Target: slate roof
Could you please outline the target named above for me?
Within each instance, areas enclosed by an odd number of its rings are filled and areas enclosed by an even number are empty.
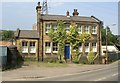
[[[74,21],[77,22],[78,20],[78,22],[82,21],[87,22],[99,22],[101,20],[99,20],[93,16],[89,17],[79,16],[70,16],[68,17],[64,15],[43,15],[41,16],[43,20],[55,21],[58,20],[70,21]]]
[[[38,34],[37,30],[18,30],[15,32],[15,36],[21,38],[39,38],[39,34]]]

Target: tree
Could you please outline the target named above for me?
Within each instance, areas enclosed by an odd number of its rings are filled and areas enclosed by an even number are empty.
[[[78,31],[78,27],[76,23],[71,23],[70,27],[70,31],[68,32],[67,33],[67,41],[71,42],[70,43],[71,49],[71,57],[72,55],[76,56],[73,54],[73,50],[76,50],[76,55],[79,55],[79,52],[78,51],[80,43],[83,43],[85,45],[88,40],[92,39],[91,35],[86,33],[79,34]],[[84,48],[82,56],[83,55],[85,55],[85,50]]]
[[[71,50],[71,58],[72,60],[73,50],[77,50],[75,51],[78,52],[78,45],[80,41],[78,41],[77,36],[79,35],[78,31],[78,27],[76,23],[71,23],[70,28],[70,30],[71,31],[67,32],[67,41],[70,42]]]
[[[65,27],[66,29],[64,22],[62,21],[58,21],[57,26],[57,31],[54,32],[53,27],[51,27],[49,33],[47,34],[51,37],[52,41],[58,43],[58,59],[61,61],[65,60],[64,59],[64,51],[66,38],[66,32]]]
[[[107,28],[107,35],[108,43],[107,41],[108,45],[113,45],[118,43],[118,42],[117,38],[119,37],[113,34],[112,33],[112,32],[108,26]],[[106,30],[103,26],[101,30],[102,36],[102,45],[106,45]]]
[[[14,31],[9,30],[5,30],[1,32],[2,40],[9,41],[13,40],[14,38]]]
[[[79,35],[79,38],[82,43],[83,43],[83,47],[85,47],[85,44],[89,41],[88,40],[92,39],[91,35],[87,33],[83,33]],[[83,50],[83,55],[85,55],[85,48]]]

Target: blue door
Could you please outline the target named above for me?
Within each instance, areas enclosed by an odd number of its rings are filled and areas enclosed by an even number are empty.
[[[69,44],[66,44],[65,49],[65,59],[69,59],[70,57],[70,48]]]

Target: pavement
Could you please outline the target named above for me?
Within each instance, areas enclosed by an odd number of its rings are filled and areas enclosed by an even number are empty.
[[[90,71],[102,69],[106,68],[110,66],[113,66],[118,65],[118,62],[113,62],[115,63],[105,65],[105,64],[88,65],[82,65],[72,64],[68,64],[68,66],[66,67],[40,67],[36,65],[24,66],[23,66],[20,68],[12,70],[2,72],[2,81],[26,81],[35,80],[47,78],[53,77],[57,77],[67,75],[78,73],[81,73]]]

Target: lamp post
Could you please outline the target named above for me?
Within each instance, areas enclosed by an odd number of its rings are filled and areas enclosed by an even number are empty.
[[[113,24],[111,25],[107,25],[106,28],[106,64],[110,63],[109,62],[108,57],[108,47],[107,49],[108,41],[108,33],[107,28],[110,26],[115,26],[117,24]]]

